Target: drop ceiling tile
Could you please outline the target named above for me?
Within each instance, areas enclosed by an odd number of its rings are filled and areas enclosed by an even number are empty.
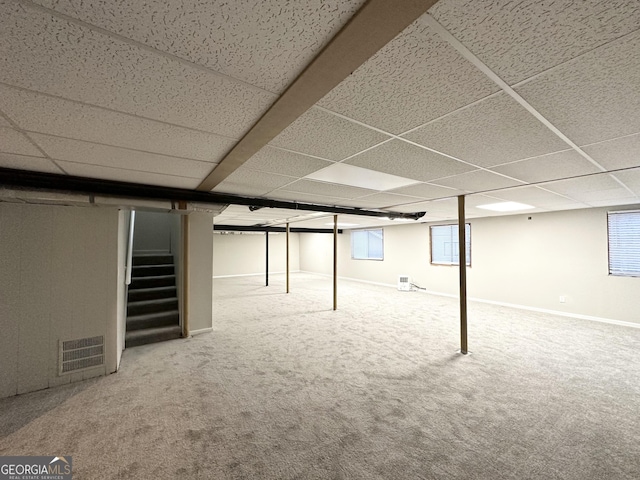
[[[362,188],[315,181],[303,179],[301,179],[283,188],[283,190],[294,192],[299,192],[338,198],[355,198],[374,193],[377,192],[374,190]]]
[[[36,0],[42,5],[166,52],[274,92],[281,92],[303,69],[360,7],[364,0],[312,0],[294,3],[271,0],[252,0],[239,2],[195,0],[170,4],[162,0],[118,2],[105,2],[101,0],[87,0],[80,2],[65,0]]]
[[[638,32],[599,48],[539,76],[516,89],[528,102],[561,131],[577,144],[582,145],[640,132],[640,29]]]
[[[640,198],[636,197],[629,197],[625,198],[621,198],[610,200],[598,200],[589,202],[589,206],[594,207],[602,207],[625,206],[629,206],[638,205],[640,208]]]
[[[472,193],[477,192],[488,191],[515,186],[520,184],[520,182],[506,178],[491,172],[482,170],[475,171],[441,179],[434,182],[440,185],[445,186]]]
[[[590,203],[596,201],[603,201],[627,198],[631,196],[630,192],[624,188],[608,174],[600,174],[586,177],[559,181],[545,185],[544,188],[556,192],[564,194],[580,202]]]
[[[319,170],[333,164],[332,162],[290,152],[266,146],[244,163],[243,166],[257,171],[287,175],[297,177],[303,177]]]
[[[236,138],[241,137],[275,99],[274,95],[223,76],[205,71],[82,26],[47,14],[25,4],[0,2],[0,42],[3,46],[3,54],[0,58],[0,81],[26,88],[150,118]]]
[[[119,181],[179,188],[194,189],[198,186],[200,180],[190,178],[152,173],[118,169],[96,165],[92,165],[63,161],[56,162],[70,175]]]
[[[47,158],[4,153],[0,153],[0,167],[7,168],[36,171],[50,173],[55,173],[59,174],[64,173],[58,168],[57,168],[53,162]]]
[[[236,142],[228,138],[153,121],[57,98],[0,85],[0,106],[19,126],[25,130],[146,151],[150,152],[214,162],[219,161]]]
[[[156,173],[201,179],[208,175],[215,165],[212,163],[173,157],[92,143],[39,134],[31,134],[33,138],[48,155],[55,160],[65,160],[73,162],[90,164],[122,169]]]
[[[607,141],[593,145],[582,147],[584,151],[590,155],[595,160],[608,170],[640,166],[640,134],[634,135]]]
[[[416,21],[385,46],[319,102],[321,106],[391,133],[399,134],[443,115],[497,91],[497,87],[490,80],[463,58],[447,43],[420,21]]]
[[[419,197],[428,199],[432,199],[455,196],[465,193],[459,190],[425,183],[416,184],[391,190],[388,192]]]
[[[240,167],[214,188],[214,192],[219,193],[227,193],[239,195],[259,196],[264,195],[273,190],[288,184],[296,180],[296,178],[287,176],[268,173],[255,171],[244,167]]]
[[[558,206],[576,203],[574,200],[535,186],[524,186],[492,193],[491,195],[502,200],[518,202],[542,208],[547,208],[553,206]]]
[[[400,140],[393,140],[345,161],[344,163],[403,177],[423,181],[428,181],[473,170],[473,167]]]
[[[378,208],[389,208],[409,203],[421,202],[423,198],[384,192],[386,193],[379,193],[359,198],[358,200],[362,200],[367,202],[371,202]]]
[[[37,156],[43,157],[42,153],[34,146],[24,134],[12,128],[0,127],[0,152],[22,155]]]
[[[615,172],[614,176],[625,184],[629,188],[634,192],[636,196],[640,196],[640,168],[616,173]]]
[[[393,210],[399,212],[403,213],[407,213],[424,212],[424,211],[428,212],[427,215],[430,213],[429,210],[432,206],[432,202],[423,202],[409,205],[403,205],[394,207]],[[456,210],[452,210],[457,213],[457,208]]]
[[[279,189],[269,193],[268,198],[273,199],[315,204],[330,205],[346,205],[349,200],[344,198],[293,191]]]
[[[573,150],[566,151],[519,161],[492,168],[491,170],[510,176],[529,183],[541,182],[600,172],[600,169]]]
[[[567,149],[567,145],[514,100],[504,93],[490,98],[424,126],[409,134],[405,135],[407,139],[479,166],[487,167]]]
[[[484,2],[469,0],[439,1],[429,12],[442,25],[504,80],[511,84],[518,82],[636,30],[640,22],[640,4],[635,0],[625,0],[603,3],[597,0],[549,2],[530,0],[514,3],[510,0],[495,0]]]
[[[362,126],[317,108],[311,108],[269,143],[276,146],[332,160],[338,161],[390,138],[386,135]]]

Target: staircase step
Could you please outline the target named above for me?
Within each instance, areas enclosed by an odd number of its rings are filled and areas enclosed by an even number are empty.
[[[160,342],[173,339],[177,339],[181,337],[181,326],[166,326],[164,327],[152,328],[140,330],[127,331],[125,337],[125,347],[127,348],[152,343]]]
[[[133,255],[132,260],[134,266],[147,265],[161,265],[172,264],[174,263],[174,259],[172,254],[144,254],[140,255]]]
[[[174,268],[173,264],[163,264],[161,265],[143,265],[133,266],[132,271],[132,277],[138,278],[139,277],[155,276],[164,275],[170,275],[174,274]]]
[[[129,286],[129,290],[144,289],[158,287],[175,286],[176,282],[175,275],[162,275],[152,276],[133,278],[132,282]]]
[[[172,286],[167,286],[151,288],[130,289],[128,293],[128,302],[135,302],[143,300],[148,300],[161,298],[176,297],[177,295],[177,291],[175,285],[170,285]]]
[[[167,298],[163,298],[138,301],[133,302],[129,301],[127,307],[127,315],[132,316],[149,313],[164,312],[178,309],[178,301],[177,297],[169,297]]]
[[[178,310],[168,310],[170,311],[149,313],[128,316],[126,322],[126,330],[127,332],[145,329],[152,329],[161,327],[174,326],[179,325],[179,314]]]

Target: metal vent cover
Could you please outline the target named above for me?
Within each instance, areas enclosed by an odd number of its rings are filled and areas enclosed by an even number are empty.
[[[102,365],[104,364],[104,336],[91,337],[73,340],[60,341],[59,356],[59,375],[71,373]]]

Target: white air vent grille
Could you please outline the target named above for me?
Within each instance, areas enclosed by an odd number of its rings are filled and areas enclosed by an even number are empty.
[[[104,336],[96,336],[87,338],[65,341],[60,341],[59,360],[59,375],[75,372],[89,368],[99,366],[104,364]]]
[[[403,291],[410,291],[411,289],[411,284],[410,277],[405,275],[399,275],[398,280],[398,290]]]

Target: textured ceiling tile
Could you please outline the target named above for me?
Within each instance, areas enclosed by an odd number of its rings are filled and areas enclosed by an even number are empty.
[[[474,167],[426,150],[399,140],[393,140],[354,157],[344,162],[344,163],[403,177],[423,181],[428,181],[473,170]]]
[[[391,133],[399,134],[499,90],[493,83],[420,21],[416,21],[359,68],[318,103],[322,106]]]
[[[293,177],[255,171],[242,167],[235,171],[214,188],[214,192],[221,193],[228,193],[240,195],[260,196],[268,193],[273,190],[293,182],[296,178]]]
[[[567,198],[555,193],[550,192],[538,187],[532,186],[525,186],[492,193],[491,195],[502,200],[518,202],[531,205],[537,207],[547,207],[575,203],[574,200]]]
[[[477,170],[477,171],[466,173],[435,181],[434,183],[472,193],[477,192],[488,191],[517,185],[520,183],[487,171]]]
[[[454,189],[423,183],[402,187],[389,191],[389,193],[396,193],[430,199],[440,198],[460,195],[465,192]]]
[[[308,0],[304,2],[285,2],[274,0],[253,0],[236,2],[225,0],[187,0],[179,2],[167,2],[162,0],[115,2],[100,0],[85,0],[80,2],[45,0],[35,0],[42,5],[153,47],[210,68],[273,92],[281,92],[303,69],[360,7],[364,0]]]
[[[597,0],[570,0],[541,2],[537,0],[528,0],[516,2],[509,0],[496,0],[479,2],[474,0],[458,0],[454,1],[440,1],[429,11],[432,16],[503,79],[511,84],[520,81],[636,30],[640,22],[640,5],[637,0],[620,0],[609,2]]]
[[[636,205],[640,204],[640,198],[636,197],[626,197],[628,198],[623,198],[604,200],[597,200],[589,202],[589,206],[594,207],[622,206],[629,206]]]
[[[499,94],[425,126],[407,135],[407,139],[480,166],[488,167],[566,149],[567,145],[516,102],[505,94]]]
[[[315,204],[330,205],[346,205],[347,199],[337,197],[321,195],[316,195],[308,193],[291,191],[279,189],[272,192],[267,196],[270,198],[298,202]]]
[[[526,182],[531,183],[553,180],[600,172],[600,169],[573,150],[572,150],[547,155],[528,159],[492,168],[491,170],[513,177]]]
[[[608,174],[599,174],[585,177],[554,182],[544,186],[546,189],[567,195],[572,198],[580,202],[588,202],[610,200],[629,197],[631,194],[617,182]]]
[[[624,183],[628,187],[638,196],[640,196],[640,168],[616,173],[614,176]]]
[[[516,89],[528,102],[561,131],[579,145],[592,143],[640,132],[640,31],[588,53],[577,59],[541,75]]]
[[[629,136],[589,146],[583,147],[583,150],[604,167],[609,170],[640,166],[640,134]]]
[[[419,197],[415,197],[384,192],[386,193],[379,193],[360,198],[357,200],[363,200],[375,204],[377,208],[390,208],[399,205],[410,203],[420,202],[423,199]]]
[[[219,161],[236,142],[227,138],[148,120],[47,96],[15,89],[0,85],[0,108],[7,112],[21,128],[32,131],[118,146],[174,156],[184,157],[215,162]]]
[[[50,157],[56,160],[62,160],[123,169],[202,179],[213,169],[214,164],[206,162],[185,159],[109,146],[39,134],[32,134],[33,138]]]
[[[51,160],[41,157],[37,157],[4,153],[0,153],[0,167],[7,168],[18,169],[61,174],[61,170],[55,166]]]
[[[236,138],[241,137],[275,99],[273,95],[219,75],[188,66],[182,63],[55,17],[23,5],[11,2],[0,4],[0,42],[3,46],[3,54],[0,58],[0,81],[15,85],[125,112]]]
[[[171,187],[179,188],[192,189],[196,188],[200,181],[196,179],[167,175],[129,170],[124,170],[96,165],[92,165],[63,161],[56,162],[70,175],[119,181]]]
[[[303,177],[328,166],[332,164],[332,162],[273,148],[267,146],[263,148],[242,165],[253,170],[299,177]]]
[[[272,145],[332,160],[338,161],[390,138],[390,137],[316,108],[311,108],[269,143]]]
[[[294,183],[285,187],[284,190],[296,192],[308,193],[318,195],[325,195],[329,197],[344,198],[354,198],[374,193],[378,193],[375,190],[329,183],[303,179],[297,181]]]
[[[31,143],[25,135],[15,129],[0,127],[0,152],[33,156],[43,156],[41,152]]]

